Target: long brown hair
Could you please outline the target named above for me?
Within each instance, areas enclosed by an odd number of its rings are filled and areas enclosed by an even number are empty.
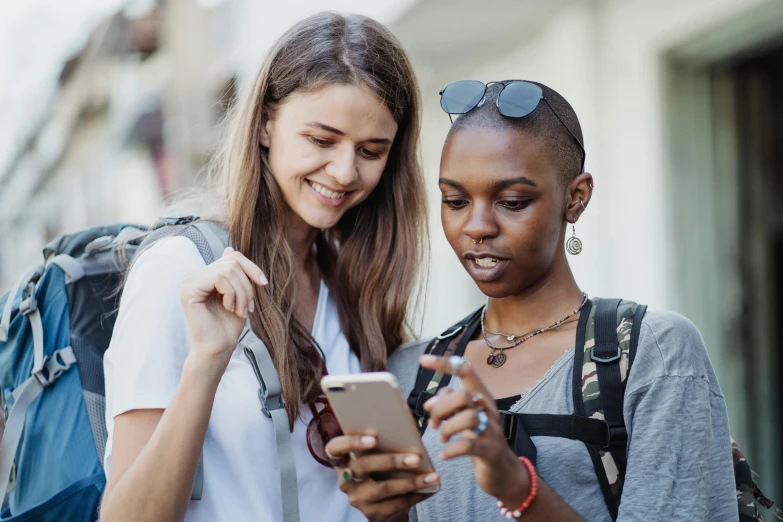
[[[388,354],[406,340],[406,314],[424,255],[426,227],[426,200],[419,156],[420,98],[412,66],[398,40],[381,24],[364,16],[320,13],[297,23],[276,42],[244,101],[234,108],[224,149],[213,160],[214,173],[222,178],[227,201],[226,221],[234,246],[259,265],[268,277],[269,285],[255,292],[259,311],[250,317],[251,327],[268,346],[279,374],[291,427],[300,413],[300,405],[319,394],[322,362],[313,337],[294,317],[296,259],[285,237],[287,205],[269,167],[267,152],[259,146],[260,129],[267,119],[273,117],[275,108],[294,92],[311,92],[330,84],[366,85],[388,107],[399,127],[379,184],[363,203],[347,211],[335,227],[319,232],[316,242],[317,262],[337,305],[342,327],[352,350],[358,354],[364,371],[384,370]]]

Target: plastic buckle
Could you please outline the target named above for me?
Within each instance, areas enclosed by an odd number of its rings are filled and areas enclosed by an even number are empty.
[[[608,449],[614,445],[618,445],[618,441],[627,441],[627,431],[624,425],[616,426],[612,426],[606,421],[603,422],[606,427],[606,442],[602,445],[603,449]]]
[[[32,374],[44,388],[48,387],[58,380],[60,376],[72,366],[72,364],[62,361],[59,355],[59,350],[51,356],[44,356],[43,361],[43,369]]]
[[[621,348],[618,344],[616,354],[610,357],[603,358],[596,355],[596,350],[597,346],[593,347],[591,351],[591,360],[595,362],[602,363],[610,363],[619,360],[622,354]]]
[[[267,418],[271,418],[271,412],[278,409],[284,408],[284,402],[281,395],[270,397],[265,397],[264,392],[260,387],[258,390],[258,397],[261,404],[261,411]],[[273,403],[268,406],[268,402]]]
[[[35,289],[36,283],[39,277],[37,277],[29,282],[28,282],[22,294],[22,300],[19,307],[19,312],[23,315],[28,315],[38,310],[37,301],[35,294]]]
[[[447,339],[452,337],[458,333],[463,329],[464,329],[465,325],[461,325],[456,327],[452,330],[447,332],[441,333],[440,335],[436,336],[436,339],[441,340]]]
[[[156,230],[164,226],[171,225],[189,225],[200,218],[197,216],[181,216],[179,217],[163,217],[158,219],[153,226],[151,230]]]

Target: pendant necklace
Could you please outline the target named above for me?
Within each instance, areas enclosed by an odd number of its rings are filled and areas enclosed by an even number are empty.
[[[486,361],[488,365],[498,368],[502,366],[506,361],[506,356],[503,351],[518,346],[527,340],[537,335],[558,327],[582,310],[588,300],[587,294],[583,293],[584,300],[579,307],[560,320],[555,322],[550,325],[520,336],[493,332],[487,329],[484,324],[484,320],[487,306],[482,310],[481,319],[482,334],[487,347],[492,350]],[[497,346],[492,344],[488,339],[487,334],[494,335],[501,335],[511,344],[507,346]]]

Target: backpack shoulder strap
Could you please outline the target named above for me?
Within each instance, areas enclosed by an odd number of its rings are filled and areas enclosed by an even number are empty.
[[[239,345],[249,360],[259,383],[258,397],[261,403],[261,410],[266,417],[271,419],[274,428],[280,478],[283,522],[299,522],[299,501],[296,469],[292,447],[288,416],[283,398],[282,389],[278,374],[268,350],[264,343],[258,338],[250,328],[248,320],[244,331],[239,341]]]
[[[449,383],[451,377],[446,374],[423,368],[419,366],[414,387],[408,398],[408,403],[422,435],[426,429],[428,416],[423,409],[423,404],[437,393],[437,391]],[[423,353],[441,356],[447,356],[464,353],[465,347],[471,338],[470,334],[480,317],[482,307],[449,328],[432,340]]]
[[[606,503],[613,520],[616,520],[626,466],[627,433],[623,416],[623,402],[628,373],[636,351],[642,319],[647,307],[633,302],[616,299],[595,299],[590,304],[590,309],[582,315],[578,326],[574,365],[574,407],[576,415],[605,421],[608,427],[609,439],[603,446],[587,445],[591,456]]]

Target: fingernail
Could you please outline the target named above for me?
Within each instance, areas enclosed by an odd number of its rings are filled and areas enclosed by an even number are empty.
[[[444,460],[445,456],[445,454],[446,453],[442,452],[438,454],[438,457],[440,460]]]
[[[439,475],[435,473],[431,473],[426,476],[425,475],[424,482],[428,484],[432,484],[436,483],[439,479]]]
[[[425,402],[423,406],[426,408],[429,408],[435,405],[438,401],[438,397],[433,397],[425,401]]]
[[[420,362],[423,363],[433,363],[437,361],[437,357],[430,355],[426,354],[428,355],[422,355],[420,358]]]
[[[244,308],[243,311],[243,318],[247,318],[248,313],[248,309],[246,308]]]
[[[259,284],[263,285],[267,285],[268,283],[268,281],[266,277],[263,273],[260,273],[258,277]]]
[[[363,445],[367,446],[371,446],[375,444],[375,438],[371,436],[363,436],[360,440]]]
[[[419,457],[415,455],[409,455],[404,457],[403,462],[404,464],[412,467],[418,465],[420,461]]]
[[[252,299],[249,304],[249,313],[253,314],[255,307],[254,302]]]

